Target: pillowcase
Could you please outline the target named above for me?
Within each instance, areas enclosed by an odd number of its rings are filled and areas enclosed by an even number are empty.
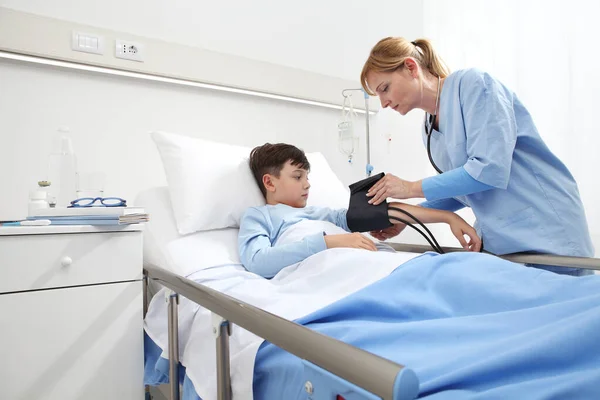
[[[181,237],[167,244],[166,248],[166,252],[170,260],[171,266],[175,273],[187,277],[192,274],[201,270],[218,266],[231,265],[237,265],[243,268],[239,258],[238,247],[238,229],[230,228],[224,229],[199,232]]]
[[[170,197],[178,233],[183,234],[216,229],[239,227],[240,220],[248,207],[264,205],[265,201],[249,167],[248,160],[251,148],[221,143],[164,132],[152,132],[151,135],[160,153],[168,184]],[[347,208],[350,194],[347,189],[337,177],[321,153],[308,153],[307,157],[311,165],[310,179],[311,187],[307,205],[312,206],[336,208]]]
[[[155,187],[140,192],[136,197],[134,204],[144,207],[153,217],[145,225],[144,231],[143,252],[144,263],[152,264],[169,270],[184,277],[201,270],[221,265],[241,264],[239,259],[237,243],[238,229],[225,229],[200,232],[189,235],[182,236],[178,234],[171,206],[167,187]]]
[[[309,182],[311,186],[307,203],[307,206],[324,207],[328,207],[333,209],[348,208],[350,195],[349,189],[342,183],[333,171],[322,153],[318,152],[306,154],[311,167],[309,175]]]

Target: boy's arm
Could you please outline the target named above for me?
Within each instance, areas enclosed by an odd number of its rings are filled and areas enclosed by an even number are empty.
[[[321,220],[328,221],[343,229],[348,232],[352,232],[351,231],[348,226],[347,221],[347,209],[336,209],[324,208],[314,209],[317,216],[316,219]]]
[[[238,240],[238,246],[241,261],[247,270],[267,278],[275,276],[279,271],[285,267],[301,261],[310,256],[327,248],[323,234],[317,234],[306,237],[302,240],[294,243],[273,247],[269,237],[272,227],[269,218],[257,209],[251,207],[241,219]]]

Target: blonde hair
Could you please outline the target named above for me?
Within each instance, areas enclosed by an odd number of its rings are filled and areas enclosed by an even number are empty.
[[[436,77],[446,78],[450,73],[449,69],[440,57],[438,56],[429,40],[421,38],[411,42],[401,37],[388,37],[381,40],[373,47],[369,56],[363,67],[360,78],[361,84],[364,90],[371,95],[376,94],[368,87],[367,80],[367,75],[371,72],[392,72],[404,66],[405,60],[409,57],[414,58],[421,67]]]

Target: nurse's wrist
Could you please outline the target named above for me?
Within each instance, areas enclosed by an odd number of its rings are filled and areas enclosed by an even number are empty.
[[[442,211],[444,214],[442,218],[443,218],[443,222],[449,225],[451,225],[459,219],[459,216],[456,214],[452,212],[443,210],[439,210]]]
[[[410,198],[423,198],[425,197],[422,186],[422,180],[418,180],[420,181],[410,182],[409,190],[410,194]]]

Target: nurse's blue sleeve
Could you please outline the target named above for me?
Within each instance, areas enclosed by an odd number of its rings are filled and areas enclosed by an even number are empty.
[[[241,262],[247,270],[267,278],[273,277],[282,269],[288,266],[301,261],[310,256],[326,249],[324,237],[321,233],[308,236],[300,241],[279,246],[273,248],[270,238],[270,234],[273,230],[270,218],[257,209],[251,207],[242,218],[238,238],[238,245]]]
[[[459,210],[465,207],[462,203],[453,198],[445,198],[447,199],[442,199],[423,202],[419,204],[422,207],[434,209],[443,210],[454,212]]]
[[[464,166],[467,173],[478,181],[497,188],[506,189],[508,185],[514,149],[516,144],[517,132],[516,121],[513,108],[512,94],[497,81],[488,74],[475,70],[471,70],[463,76],[460,85],[460,99],[464,120],[466,136],[466,151],[469,159]]]
[[[446,199],[454,197],[461,196],[492,189],[493,187],[472,178],[466,171],[464,167],[460,167],[450,171],[445,172],[439,175],[427,178],[422,181],[422,190],[427,200],[433,200]]]

